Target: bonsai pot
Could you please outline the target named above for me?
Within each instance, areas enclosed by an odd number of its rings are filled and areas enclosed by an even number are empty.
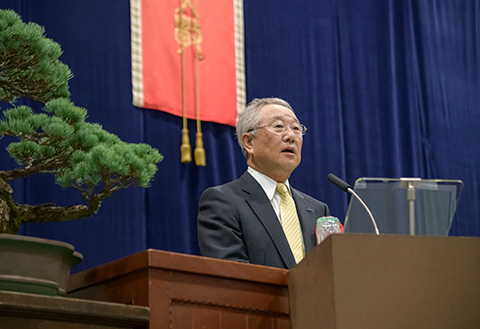
[[[71,268],[81,262],[83,258],[81,254],[75,251],[73,246],[67,243],[58,241],[17,235],[5,234],[0,234],[0,290],[4,290],[38,294],[54,296],[66,296],[66,288]]]

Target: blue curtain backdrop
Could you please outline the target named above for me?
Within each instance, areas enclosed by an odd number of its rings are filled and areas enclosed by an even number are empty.
[[[289,101],[308,130],[305,136],[302,162],[290,179],[293,186],[329,204],[333,215],[344,219],[350,197],[326,181],[326,174],[333,172],[352,184],[358,177],[419,177],[427,179],[461,179],[465,185],[450,234],[480,237],[480,1],[366,0],[245,0],[246,79],[248,101],[256,97],[277,96]],[[159,149],[165,157],[150,189],[134,188],[124,190],[105,200],[99,212],[90,218],[66,223],[30,224],[21,227],[22,234],[61,240],[72,243],[85,259],[74,271],[82,270],[150,248],[198,255],[196,221],[198,199],[203,189],[238,178],[247,169],[231,127],[212,123],[203,123],[204,142],[207,156],[207,167],[180,163],[181,118],[157,111],[135,108],[131,103],[130,21],[128,0],[37,1],[33,0],[2,0],[0,8],[16,10],[24,19],[45,26],[48,36],[60,44],[65,52],[60,59],[69,66],[74,74],[70,89],[74,103],[89,110],[89,121],[98,123],[127,142],[145,142]],[[83,201],[76,193],[52,184],[53,177],[28,177],[13,184],[17,202],[33,203],[54,201],[63,206]],[[15,165],[4,150],[0,154],[1,170]],[[194,141],[195,123],[189,121],[190,139]],[[0,146],[3,150],[11,140],[2,138]]]

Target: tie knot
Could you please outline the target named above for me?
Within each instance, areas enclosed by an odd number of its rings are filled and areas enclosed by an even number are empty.
[[[281,196],[288,195],[289,195],[288,189],[286,185],[282,183],[277,183],[276,190]]]

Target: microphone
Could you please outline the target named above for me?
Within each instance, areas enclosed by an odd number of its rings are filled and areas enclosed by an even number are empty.
[[[377,225],[373,216],[371,212],[367,206],[363,201],[351,187],[349,184],[344,181],[333,174],[329,173],[326,178],[332,183],[344,191],[350,193],[357,198],[357,199],[363,206],[366,210],[369,215],[374,226],[375,231],[376,235],[380,235]],[[346,221],[344,227],[346,227],[347,223]]]
[[[349,192],[348,189],[351,189],[351,186],[347,183],[336,176],[334,174],[330,173],[327,177],[328,180],[341,189],[346,192]]]

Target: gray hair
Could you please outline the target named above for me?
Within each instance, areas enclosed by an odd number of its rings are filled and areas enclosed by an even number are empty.
[[[289,103],[279,98],[267,98],[257,99],[257,98],[252,100],[241,114],[237,122],[236,131],[237,140],[241,148],[243,154],[248,160],[248,153],[244,147],[241,140],[242,135],[252,129],[258,127],[261,119],[259,113],[262,107],[266,105],[273,104],[279,105],[287,108],[294,112],[292,108]],[[257,131],[254,130],[250,132],[256,139],[257,135]]]

